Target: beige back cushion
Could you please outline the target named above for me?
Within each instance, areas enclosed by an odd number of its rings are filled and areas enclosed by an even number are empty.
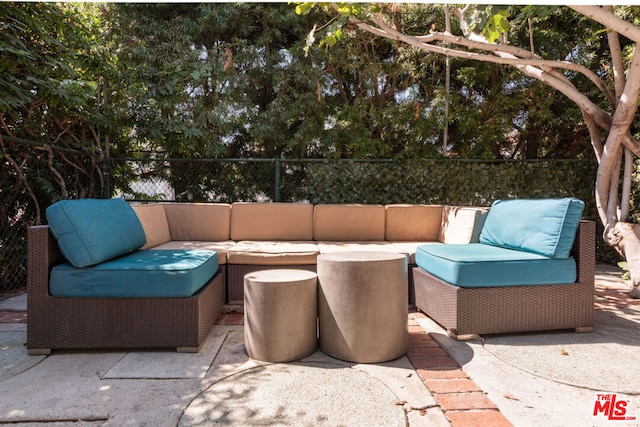
[[[229,240],[230,220],[230,213],[231,205],[219,203],[212,204],[208,203],[169,203],[164,205],[168,224],[172,240],[185,241],[222,241]]]
[[[444,206],[442,213],[442,224],[439,239],[441,243],[455,244],[478,243],[480,233],[489,208],[479,207],[468,207]]]
[[[386,212],[386,241],[420,241],[425,242],[432,241],[436,242],[439,238],[442,219],[442,213],[443,207],[440,205],[418,205],[394,204],[385,206]]]
[[[146,238],[146,244],[140,249],[147,249],[164,244],[171,240],[168,224],[163,205],[159,204],[147,204],[143,205],[131,205],[142,225]]]
[[[321,204],[315,206],[314,213],[314,239],[317,241],[384,241],[385,237],[385,208],[381,205],[333,204]]]
[[[313,205],[301,203],[268,203],[246,202],[237,202],[232,204],[231,213],[231,239],[236,241],[245,240],[274,240],[309,241],[313,239]]]

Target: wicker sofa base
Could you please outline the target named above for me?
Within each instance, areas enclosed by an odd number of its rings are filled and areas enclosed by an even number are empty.
[[[47,227],[30,227],[29,231],[28,284],[28,304],[27,349],[30,354],[47,354],[56,349],[116,349],[173,348],[179,351],[192,352],[197,351],[221,312],[224,302],[225,274],[223,268],[201,289],[194,296],[181,298],[63,298],[51,296],[48,291],[48,277],[51,266],[63,260]]]
[[[573,329],[580,332],[593,330],[593,295],[576,292],[580,283],[556,285],[524,286],[477,288],[461,288],[447,283],[415,266],[413,272],[415,288],[416,307],[446,329],[449,336],[458,339],[466,339],[482,334],[491,334],[562,329]]]
[[[228,303],[232,305],[240,305],[244,304],[244,276],[249,273],[266,270],[277,269],[298,269],[316,272],[316,265],[303,264],[301,265],[268,265],[246,264],[226,264],[227,278],[227,295]]]
[[[573,255],[577,262],[578,279],[576,283],[553,285],[463,288],[447,283],[418,267],[412,269],[416,308],[424,313],[447,330],[447,334],[457,339],[469,339],[481,334],[494,334],[569,329],[579,332],[593,331],[595,255],[595,225],[591,222],[581,221],[573,251]]]

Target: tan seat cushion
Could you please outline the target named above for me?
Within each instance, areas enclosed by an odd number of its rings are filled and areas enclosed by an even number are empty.
[[[379,252],[402,253],[399,248],[390,242],[374,241],[346,241],[342,242],[332,241],[322,241],[317,243],[319,250],[321,254],[329,253],[357,251],[374,252]]]
[[[140,249],[148,249],[165,243],[171,240],[169,228],[163,205],[159,204],[145,204],[143,205],[131,205],[131,206],[141,223],[146,236],[146,244]]]
[[[171,236],[171,240],[184,241],[225,241],[230,239],[230,213],[231,205],[218,203],[171,203],[169,204],[164,204],[165,212]]]
[[[385,206],[386,212],[386,241],[437,241],[441,230],[443,205],[420,205],[394,204]]]
[[[440,235],[438,239],[441,243],[454,244],[458,244],[477,243],[489,208],[479,207],[470,207],[444,206],[442,214],[442,223]]]
[[[269,203],[237,202],[232,204],[231,213],[231,239],[237,241],[247,240],[260,241],[276,241],[280,240],[293,241],[313,241],[313,205],[301,203]]]
[[[383,205],[335,204],[320,204],[315,206],[313,228],[314,241],[385,241],[385,210]]]
[[[153,248],[154,249],[181,249],[212,250],[216,252],[218,256],[218,260],[219,264],[227,264],[227,254],[236,244],[236,242],[228,240],[230,241],[218,241],[214,242],[206,241],[171,241]]]
[[[439,243],[436,241],[410,241],[406,242],[394,242],[392,243],[395,247],[398,252],[404,254],[408,256],[408,264],[412,265],[416,265],[415,256],[417,247],[424,244],[430,244]]]
[[[316,258],[319,253],[317,245],[313,242],[299,241],[239,241],[233,248],[228,251],[227,260],[228,264],[263,265],[295,265],[316,264]]]

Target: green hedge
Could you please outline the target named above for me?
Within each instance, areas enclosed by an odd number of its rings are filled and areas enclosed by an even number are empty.
[[[594,187],[597,164],[589,161],[503,161],[496,162],[456,160],[423,160],[403,162],[363,162],[353,161],[316,163],[307,166],[304,192],[312,203],[413,203],[471,205],[489,206],[494,200],[512,198],[532,198],[573,196],[585,201],[589,207],[589,214],[595,214]]]

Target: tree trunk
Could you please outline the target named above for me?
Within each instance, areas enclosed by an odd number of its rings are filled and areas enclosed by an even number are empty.
[[[630,274],[633,287],[629,295],[634,298],[640,298],[640,224],[631,224],[627,222],[617,222],[613,228],[609,229],[606,238],[609,244],[616,248],[626,260],[628,269]]]

